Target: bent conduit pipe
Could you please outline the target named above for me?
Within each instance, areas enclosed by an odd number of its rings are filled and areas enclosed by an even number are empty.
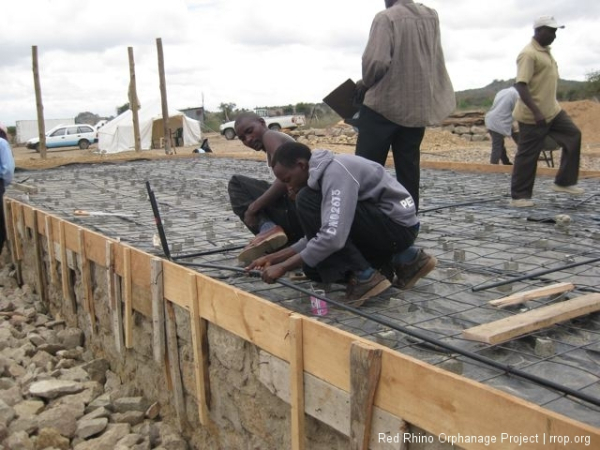
[[[454,353],[458,354],[513,375],[558,392],[600,407],[600,399],[568,387],[515,368],[511,366],[460,348],[429,336],[417,330],[410,329],[383,318],[379,318],[339,301],[333,300],[285,280],[278,279],[277,283],[307,295],[314,296],[340,308],[405,334],[422,340]],[[260,278],[261,272],[257,270],[249,271],[243,268],[207,263],[191,263],[179,262],[178,264],[185,266],[216,269],[233,271]]]

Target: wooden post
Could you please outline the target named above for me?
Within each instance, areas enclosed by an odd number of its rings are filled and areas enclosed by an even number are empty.
[[[43,111],[43,105],[42,101],[40,80],[39,73],[37,50],[37,46],[32,46],[32,61],[35,93],[36,99],[36,103],[38,127],[39,143],[39,150],[41,159],[46,159],[47,155],[46,149],[45,126]]]
[[[15,229],[13,218],[13,203],[5,197],[4,200],[4,215],[5,219],[6,231],[9,242],[9,246],[11,254],[11,258],[12,262],[16,269],[17,279],[18,284],[21,285],[23,284],[21,268],[20,261],[18,257],[17,246],[17,235],[16,237],[17,232]]]
[[[35,209],[33,211],[33,236],[36,259],[35,263],[36,283],[36,289],[43,303],[47,303],[48,299],[46,284],[44,281],[43,260],[43,256],[38,224],[39,211]]]
[[[202,425],[207,426],[210,419],[208,410],[210,402],[210,387],[208,363],[208,346],[207,325],[206,321],[201,319],[198,293],[197,278],[195,274],[189,274],[189,307],[191,319],[191,324],[192,344],[194,356],[194,363],[196,382],[196,389],[199,417]]]
[[[178,348],[177,330],[175,313],[173,304],[169,301],[165,301],[165,306],[166,312],[165,316],[166,320],[167,346],[167,364],[164,366],[170,369],[170,377],[172,384],[175,406],[178,418],[180,432],[184,429],[186,421],[184,395],[180,367]]]
[[[130,76],[130,81],[128,93],[130,108],[132,112],[132,117],[134,136],[134,147],[136,152],[141,152],[141,146],[138,111],[140,107],[137,95],[135,68],[133,49],[132,47],[128,47],[129,68]]]
[[[19,210],[23,207],[19,204],[15,203],[11,205],[11,215],[10,219],[12,222],[14,233],[14,242],[16,258],[20,262],[23,258],[23,252],[21,239],[22,231],[19,221],[20,217]]]
[[[70,309],[69,313],[72,314],[72,319],[76,320],[77,308],[75,299],[71,296],[70,285],[70,277],[67,256],[67,251],[65,229],[65,222],[61,220],[59,223],[59,237],[61,261],[61,283],[64,300]]]
[[[118,276],[115,272],[114,264],[113,249],[114,247],[112,242],[106,240],[106,268],[109,303],[111,307],[113,327],[113,332],[115,339],[115,344],[116,350],[120,353],[122,353],[124,345],[121,310],[121,294]]]
[[[381,366],[382,350],[371,347],[359,341],[352,343],[350,354],[350,400],[351,404],[350,447],[353,450],[368,450],[371,430],[373,407],[373,402],[381,371]]]
[[[58,281],[56,263],[55,245],[54,242],[53,237],[52,220],[50,216],[46,215],[45,218],[45,229],[47,242],[49,263],[50,281],[55,287]]]
[[[302,317],[296,314],[292,314],[289,319],[290,329],[290,382],[291,390],[290,394],[291,410],[291,438],[292,450],[303,450],[305,447],[305,411],[304,388],[303,336],[303,324]]]
[[[132,284],[131,261],[131,249],[124,247],[123,250],[123,263],[124,307],[125,308],[124,315],[125,339],[125,348],[133,348],[133,338],[132,334],[133,330],[133,320],[132,313],[133,315],[132,300]]]
[[[81,275],[84,303],[87,311],[90,317],[91,329],[91,334],[95,336],[96,328],[96,320],[92,286],[91,285],[91,278],[90,263],[87,257],[85,245],[85,233],[84,229],[80,228],[78,230],[78,238],[79,250],[81,265]]]
[[[152,304],[153,340],[153,352],[155,362],[161,365],[164,363],[165,353],[165,323],[164,300],[163,273],[162,260],[159,258],[153,258],[151,262],[151,280],[150,284]]]
[[[157,37],[156,41],[157,45],[159,78],[160,82],[161,103],[163,122],[163,128],[165,149],[165,153],[168,155],[172,154],[170,138],[171,136],[169,124],[169,117],[167,100],[166,83],[164,65],[164,60],[162,44],[162,39]]]

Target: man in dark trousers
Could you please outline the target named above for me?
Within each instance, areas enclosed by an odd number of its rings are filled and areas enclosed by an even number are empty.
[[[263,255],[277,250],[289,242],[295,242],[303,236],[302,231],[297,219],[294,202],[289,196],[285,184],[276,179],[273,183],[241,175],[233,175],[229,182],[228,189],[232,210],[256,236],[237,256],[240,261],[246,264]],[[248,112],[240,114],[237,118],[234,125],[237,136],[244,145],[256,151],[265,151],[267,161],[266,170],[271,171],[271,159],[276,149],[285,142],[294,142],[293,138],[286,134],[268,129],[263,118],[254,113]]]
[[[559,78],[558,66],[550,51],[550,46],[555,39],[557,29],[562,28],[552,16],[540,16],[534,23],[534,35],[530,43],[522,50],[517,59],[517,74],[515,87],[520,95],[513,114],[519,125],[520,136],[511,179],[511,207],[533,207],[532,195],[538,161],[547,136],[552,137],[562,148],[561,162],[555,177],[554,191],[577,195],[583,194],[584,190],[577,186],[580,159],[581,133],[566,112],[562,110],[556,98],[557,87]]]
[[[373,20],[367,45],[362,56],[362,80],[357,83],[357,97],[365,97],[359,112],[356,154],[384,165],[391,145],[393,154],[397,180],[408,190],[419,209],[420,158],[420,146],[424,136],[426,126],[439,125],[455,108],[456,104],[454,91],[445,64],[441,41],[438,16],[436,11],[411,0],[385,0],[386,9],[378,13]]]
[[[385,291],[391,284],[385,276],[375,269],[375,262],[385,258],[392,264],[395,273],[394,285],[407,290],[436,267],[436,258],[413,246],[419,230],[419,224],[413,199],[404,187],[398,182],[379,164],[354,155],[337,154],[324,150],[311,151],[307,146],[296,142],[283,144],[272,158],[273,170],[278,179],[296,193],[296,208],[305,237],[290,247],[257,259],[247,269],[262,269],[262,279],[270,284],[290,270],[302,267],[308,278],[326,283],[347,282],[346,299],[351,305],[358,307],[369,298]]]

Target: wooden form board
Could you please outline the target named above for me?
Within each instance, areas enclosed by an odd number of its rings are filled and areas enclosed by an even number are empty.
[[[506,393],[443,370],[379,345],[382,350],[381,375],[374,402],[375,406],[388,414],[401,418],[435,435],[449,433],[465,435],[498,436],[500,432],[515,435],[551,434],[558,436],[589,436],[592,442],[591,446],[573,445],[569,449],[588,449],[600,445],[600,429],[563,416]],[[192,273],[197,278],[200,316],[209,322],[223,328],[283,360],[290,361],[289,343],[286,338],[290,332],[289,310],[181,266],[163,261],[164,298],[189,311],[188,288],[182,281]],[[341,391],[350,392],[348,351],[357,336],[312,319],[302,317],[303,361],[305,376],[313,376]],[[114,264],[122,269],[122,245],[106,237],[97,238],[97,233],[85,230],[85,245],[99,245],[103,248],[91,247],[87,258],[106,268],[106,243],[110,242],[115,249]],[[150,264],[154,256],[132,249],[131,262],[135,266],[137,257],[141,268],[148,267],[147,278],[143,281],[137,273],[132,274],[132,284],[150,285]],[[66,248],[78,252],[77,226],[65,222]],[[466,443],[461,446],[467,449],[489,449],[484,444]],[[36,215],[39,225],[44,224],[48,215],[42,212]],[[51,233],[57,233],[48,240],[58,242],[58,226],[51,226]],[[548,445],[532,444],[528,449],[548,450]],[[26,210],[31,207],[5,197],[5,201],[20,205]],[[519,445],[506,444],[503,449],[522,449]],[[44,233],[48,230],[45,225],[38,228]],[[98,255],[102,255],[103,261],[97,261]],[[59,219],[51,218],[52,225]]]
[[[571,283],[566,283],[562,282],[539,288],[518,293],[509,296],[487,302],[489,304],[500,308],[520,304],[530,300],[532,300],[570,291],[574,289],[574,285]]]
[[[600,310],[600,294],[588,294],[569,300],[542,307],[509,317],[467,329],[462,332],[463,338],[491,344],[501,343],[551,325]]]

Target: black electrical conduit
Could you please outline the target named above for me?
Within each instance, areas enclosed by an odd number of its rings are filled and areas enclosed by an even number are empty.
[[[533,382],[537,384],[592,404],[596,406],[600,407],[600,399],[595,397],[512,367],[512,366],[500,363],[494,360],[444,342],[419,331],[410,329],[383,318],[379,318],[339,301],[333,300],[309,290],[296,285],[286,280],[278,279],[277,283],[307,295],[316,297],[328,303],[367,319],[385,326],[389,328],[417,338],[453,353],[459,354],[466,357],[503,371],[507,373]],[[261,272],[257,270],[249,271],[243,268],[207,263],[190,263],[180,262],[179,264],[185,266],[224,270],[226,270],[243,273],[250,276],[260,277]]]
[[[553,390],[600,407],[600,399],[575,390],[551,381],[498,362],[473,352],[468,351],[431,337],[417,330],[412,330],[383,318],[379,318],[343,303],[331,299],[282,279],[278,279],[277,283],[307,295],[316,297],[342,309],[405,334],[422,340],[428,343],[479,362]],[[149,182],[145,181],[154,215],[163,251],[168,260],[172,260],[157,203]],[[241,273],[249,276],[260,277],[262,272],[256,270],[249,271],[243,268],[207,263],[190,263],[178,262],[183,266],[225,270]]]
[[[510,284],[515,282],[538,277],[566,269],[577,267],[582,265],[591,264],[600,261],[600,258],[594,258],[586,261],[564,265],[556,268],[538,271],[529,273],[519,277],[510,278],[510,279],[498,282],[476,287],[471,288],[472,292],[477,292],[488,289],[505,285]]]

